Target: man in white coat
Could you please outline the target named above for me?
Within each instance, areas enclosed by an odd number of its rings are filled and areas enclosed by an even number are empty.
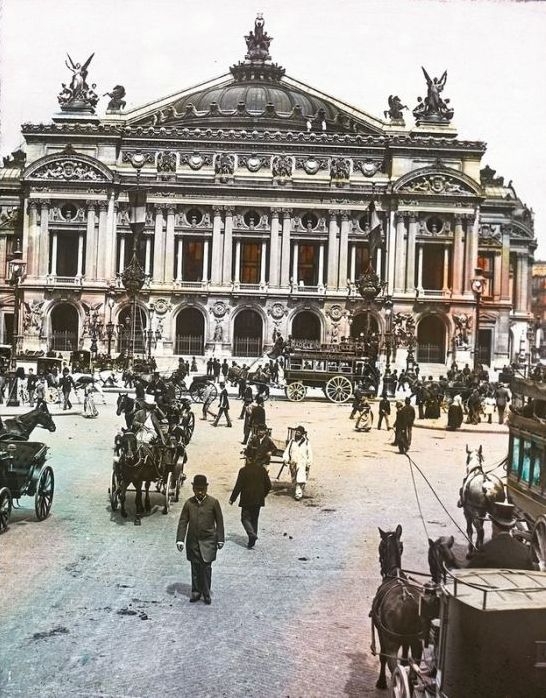
[[[295,487],[294,497],[297,501],[302,499],[310,467],[312,463],[312,450],[305,430],[303,426],[299,426],[295,429],[294,436],[289,442],[283,454],[283,463],[289,465],[292,481]]]

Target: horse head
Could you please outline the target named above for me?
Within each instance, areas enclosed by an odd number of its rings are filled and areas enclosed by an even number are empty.
[[[401,559],[403,551],[403,543],[401,542],[402,526],[398,525],[395,531],[388,531],[386,532],[379,528],[381,538],[379,546],[379,553],[380,565],[382,577],[386,577],[394,571],[401,568]]]
[[[123,413],[128,395],[128,393],[121,393],[118,395],[117,402],[116,415],[119,416]]]
[[[120,446],[120,450],[124,457],[128,460],[132,460],[136,457],[137,453],[138,447],[136,436],[134,432],[126,430],[119,437]]]
[[[484,457],[481,444],[478,449],[469,449],[468,444],[466,446],[466,451],[467,455],[466,462],[467,473],[474,469],[482,469]]]
[[[56,426],[50,413],[45,403],[41,403],[40,407],[37,408],[37,425],[41,426],[51,432],[56,432]]]
[[[452,550],[454,543],[454,536],[448,537],[441,537],[434,541],[429,538],[429,544],[428,559],[431,576],[434,583],[438,584],[443,580],[445,583],[445,568],[450,569],[455,568],[458,566]]]

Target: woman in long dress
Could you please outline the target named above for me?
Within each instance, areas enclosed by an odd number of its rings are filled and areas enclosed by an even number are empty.
[[[89,418],[94,418],[98,416],[98,411],[95,405],[93,394],[96,390],[94,384],[91,382],[85,386],[84,391],[84,405],[83,416]]]
[[[463,417],[462,400],[460,395],[455,395],[451,404],[448,409],[448,417],[447,430],[456,430],[460,428],[463,422]]]

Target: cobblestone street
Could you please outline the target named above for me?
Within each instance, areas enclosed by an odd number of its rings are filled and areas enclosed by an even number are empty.
[[[237,418],[241,403],[232,399],[233,428],[212,428],[200,419],[200,406],[196,406],[196,432],[191,443],[181,499],[164,517],[160,495],[152,494],[153,511],[138,528],[133,525],[134,494],[128,493],[128,520],[111,513],[107,492],[112,468],[112,441],[121,419],[115,416],[113,394],[95,421],[74,415],[56,417],[57,433],[35,430],[33,437],[48,444],[57,486],[50,519],[35,523],[32,499],[21,499],[22,509],[13,511],[10,528],[0,539],[1,589],[0,694],[5,698],[65,698],[75,696],[149,697],[156,696],[266,697],[387,696],[374,688],[380,662],[370,654],[370,604],[380,580],[377,526],[390,530],[402,523],[405,568],[427,571],[427,538],[419,517],[407,458],[398,454],[387,431],[355,432],[348,405],[339,406],[324,402],[267,402],[267,420],[276,438],[284,438],[288,426],[305,425],[314,450],[314,463],[303,501],[293,500],[287,470],[277,482],[278,463],[271,466],[273,489],[262,512],[257,547],[248,551],[238,506],[229,507],[228,500],[240,462],[242,423]],[[189,604],[190,572],[186,557],[175,549],[175,532],[183,500],[192,494],[189,484],[194,473],[205,473],[210,481],[209,493],[221,500],[226,526],[226,544],[213,567],[212,605]],[[486,467],[493,467],[507,453],[507,427],[491,426],[490,431],[453,433],[440,430],[414,428],[410,455],[421,466],[452,515],[463,526],[463,516],[455,504],[464,471],[465,445],[483,445]],[[455,534],[458,557],[464,556],[463,538],[446,516],[418,474],[416,478],[429,537]]]

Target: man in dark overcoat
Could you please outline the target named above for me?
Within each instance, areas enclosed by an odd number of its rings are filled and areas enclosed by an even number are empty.
[[[248,536],[248,549],[253,548],[258,537],[258,523],[260,510],[265,504],[265,498],[271,489],[271,482],[267,470],[260,465],[254,458],[248,457],[245,466],[239,470],[237,480],[229,500],[231,506],[240,495],[239,505],[241,509],[241,522]]]
[[[220,382],[219,387],[220,385],[221,391],[219,397],[218,413],[217,414],[215,420],[212,424],[217,428],[219,420],[222,415],[225,415],[227,423],[227,427],[232,427],[232,423],[230,418],[229,411],[230,405],[227,390],[224,382]]]
[[[191,565],[192,587],[190,602],[197,602],[202,596],[205,604],[210,605],[211,601],[211,583],[212,563],[216,558],[217,550],[222,549],[224,545],[224,528],[223,517],[219,502],[207,493],[208,485],[206,475],[195,475],[192,483],[194,496],[185,501],[180,517],[177,532],[176,541],[177,549],[182,552],[186,543],[186,556]]]
[[[276,446],[268,434],[268,430],[266,424],[260,424],[256,429],[255,434],[251,437],[245,450],[245,455],[259,465],[268,470],[271,457],[276,450]]]

